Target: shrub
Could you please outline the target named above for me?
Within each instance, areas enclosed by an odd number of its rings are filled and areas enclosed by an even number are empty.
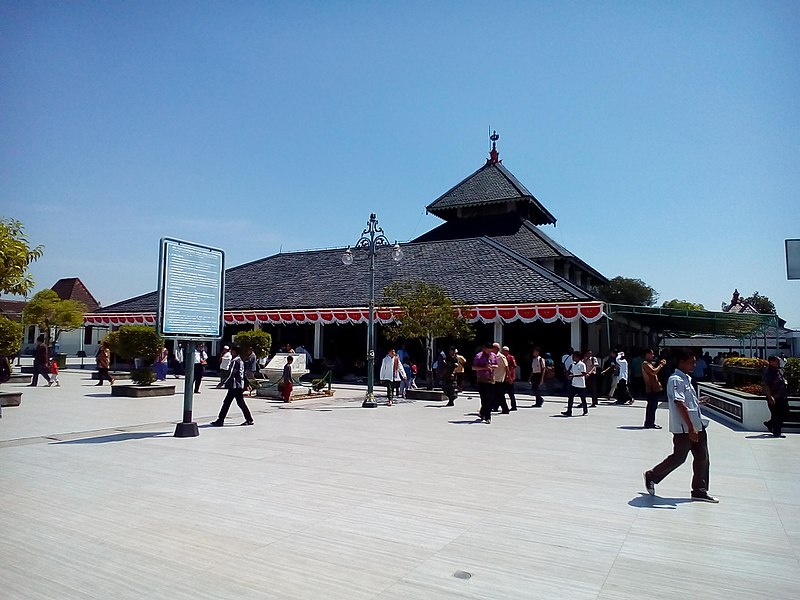
[[[11,356],[16,354],[19,350],[21,345],[23,332],[23,324],[13,321],[0,314],[0,355]]]
[[[241,332],[234,337],[234,342],[244,350],[252,349],[258,358],[262,358],[268,356],[271,346],[271,335],[260,330],[248,331]],[[245,352],[242,356],[246,356]]]
[[[725,360],[724,368],[734,367],[743,368],[749,368],[758,370],[762,370],[767,367],[768,364],[766,360],[757,358],[735,357]]]
[[[788,384],[790,395],[800,395],[800,358],[788,358],[784,370],[784,374]]]
[[[127,325],[121,327],[118,331],[118,339],[116,353],[121,357],[127,359],[133,359],[140,358],[145,366],[152,365],[163,346],[163,340],[154,327],[143,325]]]
[[[148,385],[152,384],[156,380],[156,376],[153,370],[150,367],[146,368],[133,369],[131,372],[131,379],[134,384],[141,385]]]

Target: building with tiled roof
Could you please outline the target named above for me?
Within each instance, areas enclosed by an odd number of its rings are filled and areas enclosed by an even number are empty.
[[[463,304],[462,314],[476,325],[478,341],[495,340],[528,348],[533,342],[559,353],[571,347],[599,347],[600,319],[604,316],[602,304],[594,289],[608,281],[603,275],[554,241],[541,227],[555,224],[556,218],[501,164],[494,142],[487,163],[426,207],[428,211],[446,222],[402,246],[403,257],[398,263],[390,259],[391,248],[379,248],[375,265],[377,322],[385,324],[395,319],[390,307],[383,307],[382,289],[395,282],[417,280],[441,285],[452,299]],[[261,327],[271,332],[276,346],[286,342],[313,347],[315,358],[338,356],[345,351],[362,356],[369,301],[368,261],[354,250],[355,262],[347,267],[342,261],[342,249],[281,253],[226,270],[225,308],[226,340],[243,328]],[[86,317],[87,324],[114,326],[130,322],[154,323],[158,304],[156,291],[102,308]],[[334,324],[351,327],[329,327]]]
[[[87,307],[88,312],[93,312],[99,308],[100,304],[94,297],[80,279],[76,277],[60,279],[50,288],[57,293],[62,300],[72,300],[80,302]]]

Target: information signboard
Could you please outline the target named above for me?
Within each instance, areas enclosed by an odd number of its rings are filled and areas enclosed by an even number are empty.
[[[787,278],[790,280],[796,280],[800,279],[800,239],[787,239],[785,241],[787,270]]]
[[[157,320],[159,334],[168,339],[213,340],[222,338],[224,298],[224,254],[222,250],[170,238],[162,238],[160,244],[159,279],[159,302]]]

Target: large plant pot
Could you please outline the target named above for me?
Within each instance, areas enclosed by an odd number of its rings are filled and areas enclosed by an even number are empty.
[[[0,391],[0,406],[5,407],[12,407],[19,406],[21,402],[22,396],[22,392],[6,391]]]
[[[122,384],[112,386],[112,396],[135,397],[144,397],[171,396],[175,394],[175,385],[158,384],[150,385]]]

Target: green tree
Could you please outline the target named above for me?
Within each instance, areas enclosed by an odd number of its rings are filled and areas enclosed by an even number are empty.
[[[23,326],[20,322],[13,321],[4,315],[0,315],[0,355],[9,356],[15,355],[19,350],[21,345],[23,332]]]
[[[393,283],[384,289],[384,304],[400,308],[401,314],[397,320],[385,328],[385,335],[389,340],[406,339],[416,339],[424,343],[428,369],[432,369],[434,340],[438,338],[445,337],[460,339],[472,339],[474,335],[473,327],[455,310],[460,303],[454,302],[440,286],[419,281]],[[428,376],[429,389],[432,385],[432,378]]]
[[[270,334],[261,330],[256,330],[252,331],[243,331],[234,336],[234,342],[246,351],[253,350],[258,358],[263,358],[268,356],[272,342]],[[242,356],[246,356],[245,352]]]
[[[671,299],[673,300],[666,301],[662,304],[662,308],[676,309],[691,310],[706,310],[703,304],[699,303],[696,303],[685,300]]]
[[[141,385],[150,385],[155,379],[155,374],[151,367],[163,346],[163,340],[154,327],[145,325],[125,325],[120,328],[112,339],[114,344],[113,351],[122,358],[129,359],[138,359],[142,361],[142,366],[131,370],[131,378],[134,383]]]
[[[766,296],[760,295],[758,291],[755,291],[751,296],[744,299],[745,301],[749,303],[761,314],[777,314],[774,303]]]
[[[43,252],[43,246],[31,247],[29,243],[22,224],[18,221],[12,219],[0,218],[0,293],[26,296],[34,286],[34,282],[28,271],[29,264],[40,258]]]
[[[610,280],[608,284],[598,287],[598,293],[600,298],[608,303],[642,306],[652,306],[656,302],[658,295],[655,290],[640,279],[628,278],[617,276]]]
[[[84,314],[87,310],[85,305],[77,301],[71,300],[62,300],[51,288],[39,292],[28,302],[23,310],[23,323],[38,325],[45,335],[47,345],[56,342],[62,332],[82,327]]]

